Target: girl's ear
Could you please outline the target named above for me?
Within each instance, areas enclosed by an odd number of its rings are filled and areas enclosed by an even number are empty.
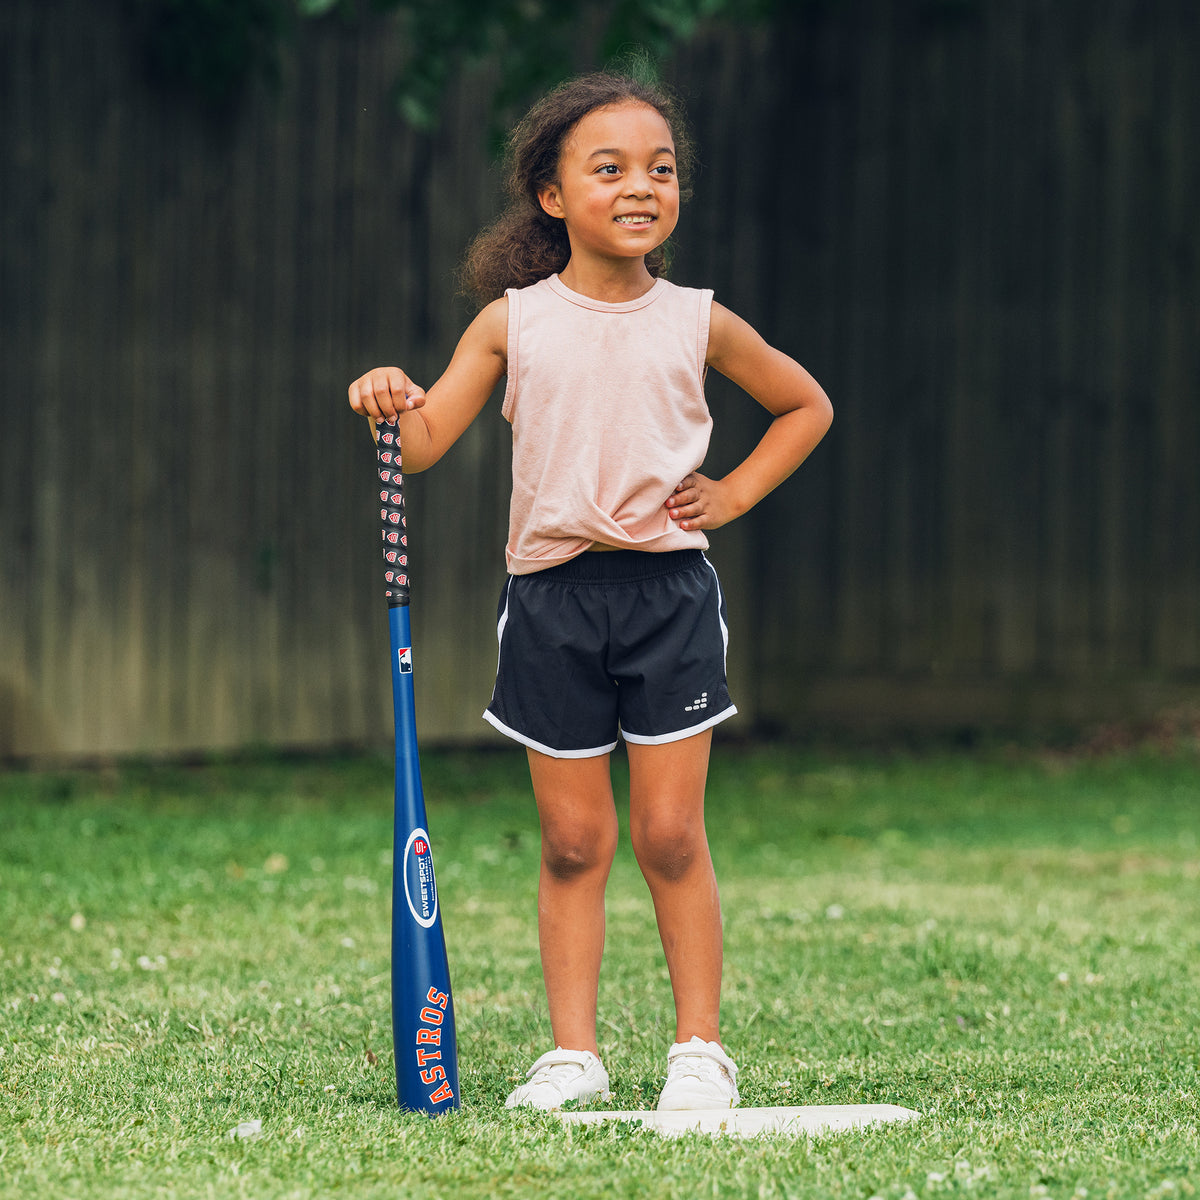
[[[542,189],[538,193],[538,198],[542,208],[548,215],[558,218],[563,218],[564,216],[559,189],[555,183]]]

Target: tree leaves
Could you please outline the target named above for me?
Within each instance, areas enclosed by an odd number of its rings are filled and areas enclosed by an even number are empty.
[[[396,100],[407,119],[418,128],[431,129],[437,124],[441,98],[450,79],[492,57],[502,69],[492,97],[495,113],[502,119],[549,87],[572,74],[614,63],[637,74],[656,73],[655,62],[668,56],[676,46],[694,37],[705,23],[721,18],[741,22],[761,19],[773,11],[778,0],[585,0],[563,3],[550,0],[374,0],[377,8],[395,13],[403,22],[412,57],[396,88]]]
[[[389,17],[406,52],[406,65],[392,88],[395,103],[410,125],[427,133],[438,126],[442,99],[452,79],[476,71],[490,98],[494,121],[504,124],[540,92],[570,75],[614,63],[639,74],[656,73],[656,63],[717,19],[745,24],[769,17],[784,0],[358,0],[126,0],[138,17],[151,74],[161,83],[184,87],[209,104],[229,104],[256,78],[276,81],[298,22],[335,19],[353,23],[372,13]],[[495,65],[486,75],[481,69],[485,63]]]

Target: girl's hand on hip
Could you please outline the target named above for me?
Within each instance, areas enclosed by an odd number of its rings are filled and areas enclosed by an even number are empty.
[[[678,484],[673,494],[666,502],[669,517],[685,530],[716,529],[730,522],[740,514],[732,497],[722,481],[711,479],[694,471]]]
[[[389,421],[406,412],[422,407],[425,402],[425,391],[408,378],[401,369],[393,367],[384,367],[371,370],[352,383],[348,390],[349,404],[354,411],[377,421]]]

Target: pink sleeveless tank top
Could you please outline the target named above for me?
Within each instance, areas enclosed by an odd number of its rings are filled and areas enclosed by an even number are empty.
[[[527,288],[508,290],[508,376],[502,412],[513,428],[513,488],[506,559],[510,574],[528,574],[569,560],[597,543],[654,552],[709,546],[702,531],[683,531],[668,516],[664,503],[682,479],[702,465],[707,452],[712,423],[703,391],[712,291],[679,287],[659,278],[645,295],[630,302],[606,303],[572,292],[555,275]]]

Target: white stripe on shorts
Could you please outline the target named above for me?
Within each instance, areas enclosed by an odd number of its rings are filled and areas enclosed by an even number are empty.
[[[496,728],[499,732],[529,748],[551,757],[562,759],[578,759],[596,757],[609,753],[616,748],[618,742],[614,741],[608,745],[600,747],[566,751],[557,749],[541,743],[509,727],[487,709],[482,714],[484,719]]]
[[[498,621],[497,628],[498,655],[497,658],[497,674],[499,670],[500,657],[502,645],[503,633],[508,620],[509,610],[509,598],[512,581],[513,576],[510,576],[505,588],[505,604],[504,609]]]
[[[690,727],[667,734],[646,736],[633,734],[622,728],[621,733],[626,742],[642,745],[662,745],[685,739],[712,727],[737,713],[737,708],[732,704],[718,714]]]
[[[727,656],[729,640],[729,632],[728,627],[722,615],[724,604],[723,595],[716,570],[708,559],[706,555],[702,555],[705,563],[713,574],[717,591],[718,607],[717,611],[723,644],[723,668],[727,671]]]

